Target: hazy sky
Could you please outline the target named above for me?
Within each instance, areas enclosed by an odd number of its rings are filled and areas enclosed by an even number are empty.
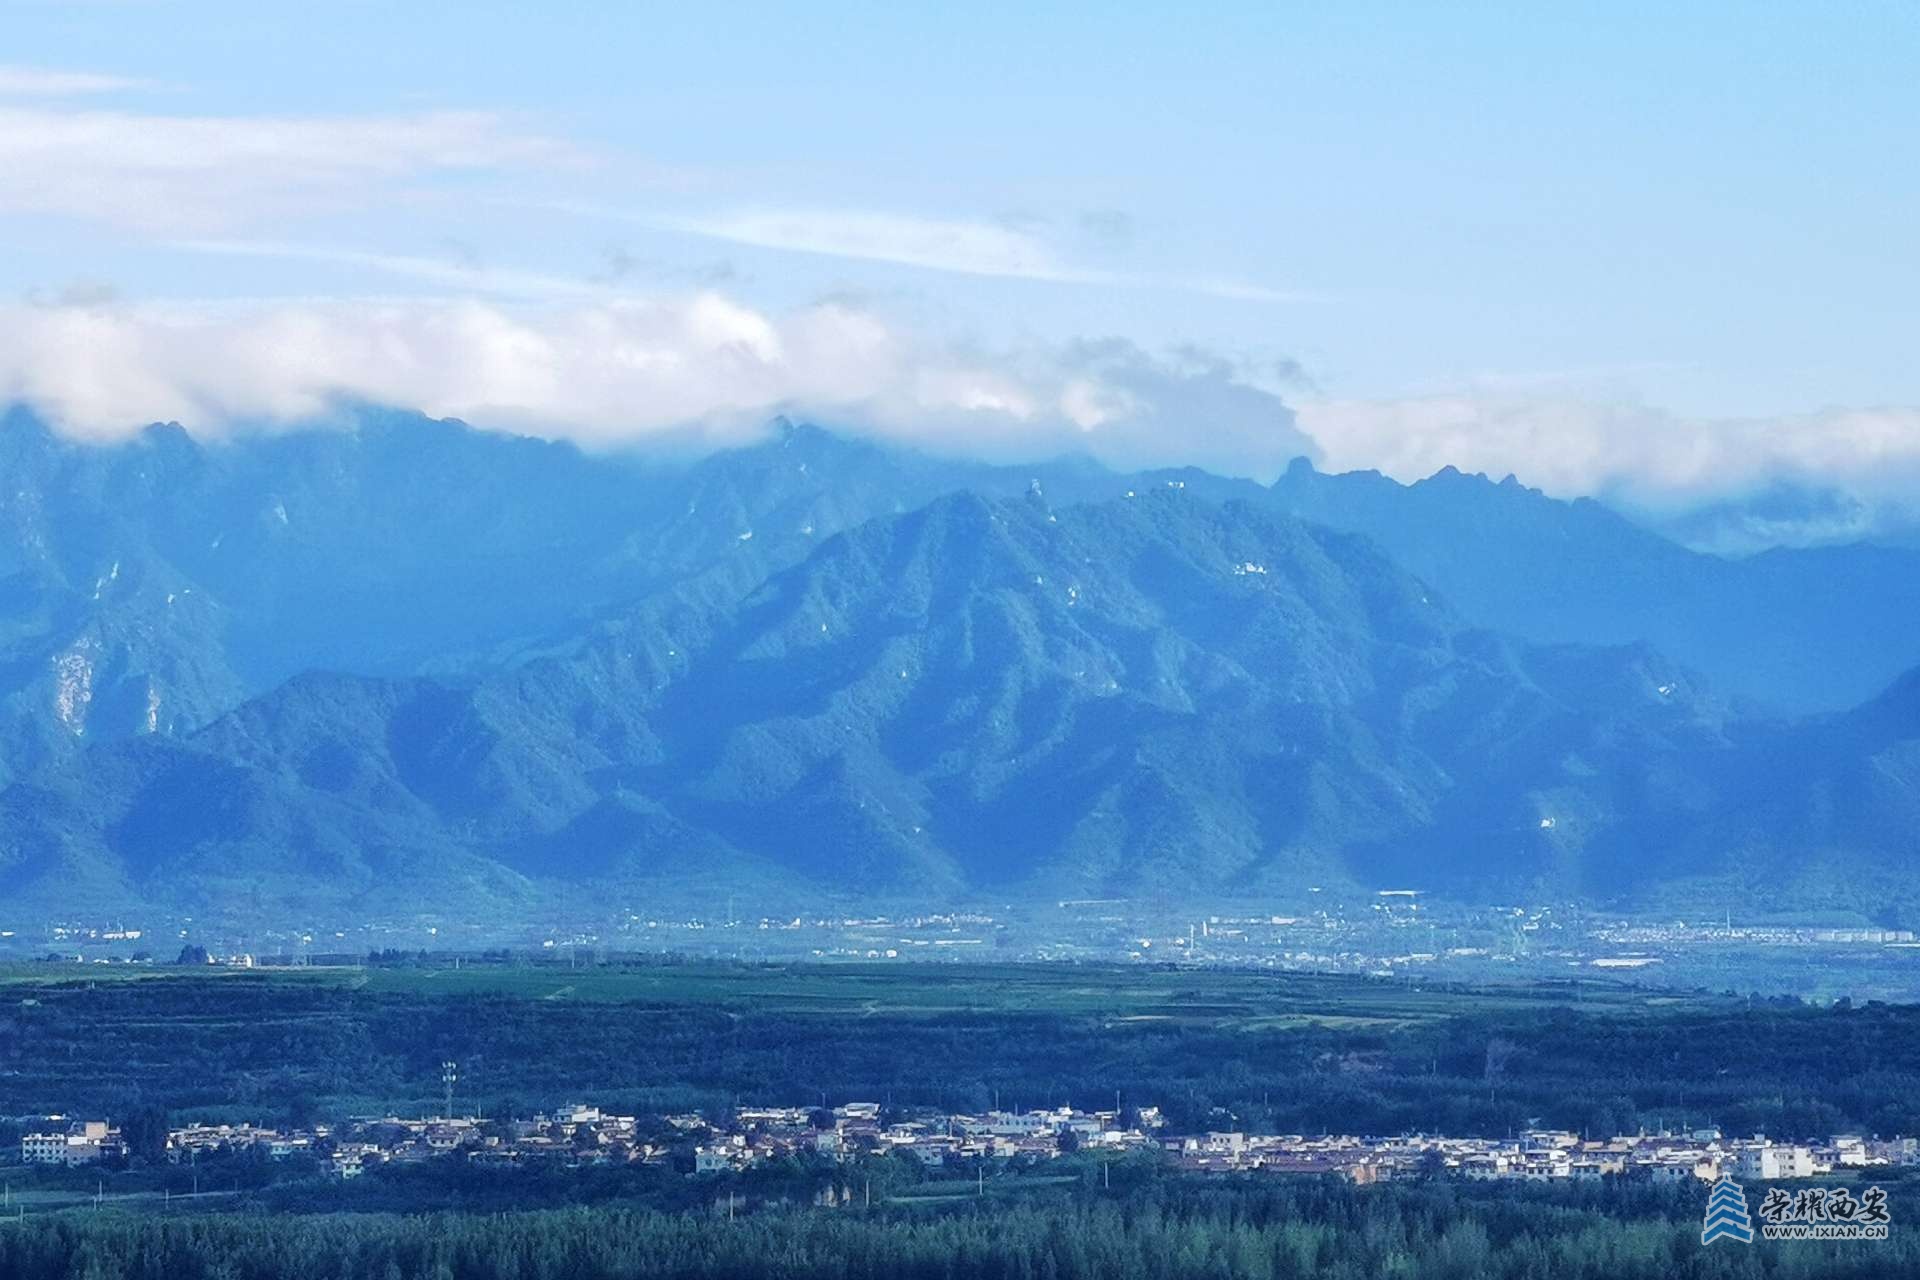
[[[779,407],[980,448],[1084,446],[1127,460],[1190,460],[1263,474],[1306,447],[1327,465],[1512,470],[1555,491],[1719,489],[1783,471],[1865,487],[1911,484],[1920,467],[1920,251],[1920,6],[1868,5],[961,6],[528,6],[8,3],[0,21],[0,394],[34,399],[80,432],[172,417],[209,432],[230,420],[307,414],[337,392],[598,441],[695,421],[735,430]]]

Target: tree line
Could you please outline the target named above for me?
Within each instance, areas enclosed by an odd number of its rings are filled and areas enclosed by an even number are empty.
[[[1920,1269],[1920,1233],[1896,1234],[1882,1244],[1699,1245],[1699,1191],[1468,1190],[1429,1186],[1357,1188],[1318,1179],[1243,1179],[1203,1188],[1181,1179],[1104,1195],[1095,1191],[944,1209],[888,1208],[866,1212],[711,1204],[679,1213],[605,1206],[507,1214],[188,1216],[79,1212],[0,1225],[0,1274],[18,1280],[660,1280],[675,1278],[819,1280],[1258,1280],[1434,1277],[1443,1280],[1606,1280],[1823,1276],[1882,1277]]]

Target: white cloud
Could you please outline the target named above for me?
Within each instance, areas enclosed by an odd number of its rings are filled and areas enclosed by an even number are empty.
[[[584,154],[564,143],[528,132],[496,113],[452,111],[361,117],[275,117],[169,116],[114,111],[0,107],[0,211],[85,217],[143,229],[192,235],[223,231],[271,216],[345,206],[412,181],[454,172],[580,164]]]
[[[1329,469],[1373,468],[1407,482],[1449,465],[1499,476],[1509,473],[1559,496],[1618,493],[1646,502],[1682,501],[1692,497],[1745,490],[1780,476],[1843,484],[1859,493],[1887,492],[1920,482],[1920,409],[1910,407],[1844,408],[1766,418],[1687,418],[1636,403],[1550,397],[1465,393],[1406,399],[1308,402],[1297,407],[1301,426],[1318,444]]]
[[[684,295],[516,307],[491,301],[434,299],[273,301],[221,304],[162,303],[0,307],[0,397],[31,402],[77,436],[112,437],[155,419],[176,419],[204,433],[325,416],[342,398],[414,407],[492,427],[608,445],[693,427],[719,440],[757,430],[776,412],[809,415],[961,453],[1032,456],[1078,448],[1123,465],[1198,461],[1233,470],[1272,470],[1307,447],[1279,398],[1237,381],[1229,368],[1186,357],[1160,360],[1120,341],[983,353],[915,337],[868,309],[831,302],[773,314],[708,290]]]
[[[693,216],[647,214],[576,203],[549,203],[543,207],[570,213],[633,222],[645,227],[758,248],[899,265],[953,274],[1090,286],[1164,289],[1244,302],[1285,303],[1323,300],[1322,296],[1218,277],[1108,270],[1081,266],[1065,260],[1048,240],[1035,234],[988,221],[930,217],[864,210],[758,209]]]
[[[423,256],[372,252],[333,246],[246,240],[187,240],[173,242],[170,247],[189,252],[244,258],[286,259],[361,268],[470,293],[510,298],[547,299],[611,295],[610,285],[592,280],[465,261],[452,261]]]
[[[659,228],[756,247],[899,264],[959,274],[1078,283],[1107,283],[1112,279],[1103,273],[1074,270],[1057,261],[1047,244],[1031,235],[987,222],[926,218],[857,211],[764,210],[693,218],[658,218],[650,221]]]
[[[1858,495],[1900,495],[1920,487],[1920,408],[1841,409],[1768,419],[1692,420],[1635,404],[1480,393],[1380,401],[1311,401],[1293,410],[1253,371],[1193,351],[1155,357],[1121,340],[982,350],[913,333],[877,310],[841,301],[770,312],[715,291],[645,297],[572,292],[587,285],[508,274],[506,297],[276,300],[214,304],[117,302],[107,293],[78,292],[70,302],[0,305],[0,398],[30,401],[77,435],[109,438],[156,419],[176,419],[207,434],[325,416],[344,398],[410,407],[494,427],[606,446],[691,429],[718,441],[744,437],[778,412],[809,416],[953,452],[1014,458],[1081,449],[1123,467],[1189,463],[1265,479],[1303,452],[1330,470],[1373,468],[1409,482],[1447,466],[1519,477],[1556,495],[1605,494],[1672,509],[1706,496],[1749,491],[1778,476],[1844,486]],[[400,259],[428,280],[466,271],[431,260]]]
[[[109,74],[68,71],[0,64],[0,96],[27,97],[61,97],[116,92],[153,87],[149,81]]]

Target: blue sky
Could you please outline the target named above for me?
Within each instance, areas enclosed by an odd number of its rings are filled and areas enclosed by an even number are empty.
[[[9,340],[0,386],[95,434],[159,416],[199,426],[307,413],[326,392],[401,399],[504,426],[608,441],[696,421],[735,431],[781,406],[983,451],[1083,446],[1126,460],[1192,460],[1260,474],[1306,447],[1327,462],[1418,475],[1444,462],[1519,474],[1558,491],[1698,492],[1789,474],[1863,487],[1909,484],[1920,456],[1916,225],[1920,225],[1920,11],[1909,5],[1813,6],[1083,6],[569,6],[25,4],[7,5],[0,71],[0,334]]]

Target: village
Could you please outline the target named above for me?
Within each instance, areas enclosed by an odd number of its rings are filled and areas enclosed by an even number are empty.
[[[438,1160],[463,1160],[475,1168],[582,1167],[638,1163],[678,1168],[694,1176],[732,1173],[786,1158],[843,1163],[899,1154],[930,1168],[986,1169],[996,1162],[1036,1163],[1079,1152],[1116,1156],[1151,1153],[1188,1172],[1334,1175],[1362,1184],[1409,1178],[1556,1180],[1635,1178],[1663,1182],[1802,1179],[1862,1168],[1920,1164],[1920,1139],[1842,1136],[1801,1144],[1725,1136],[1715,1128],[1595,1138],[1560,1130],[1530,1130],[1511,1137],[1260,1135],[1232,1131],[1169,1135],[1158,1109],[989,1111],[978,1115],[899,1111],[870,1101],[825,1108],[743,1106],[719,1117],[690,1113],[644,1118],[578,1104],[520,1119],[378,1117],[301,1129],[242,1124],[186,1124],[165,1133],[164,1160],[195,1165],[238,1156],[275,1161],[303,1158],[334,1179],[353,1179],[375,1168]],[[124,1165],[131,1151],[122,1131],[109,1121],[32,1117],[18,1155],[25,1166]]]

